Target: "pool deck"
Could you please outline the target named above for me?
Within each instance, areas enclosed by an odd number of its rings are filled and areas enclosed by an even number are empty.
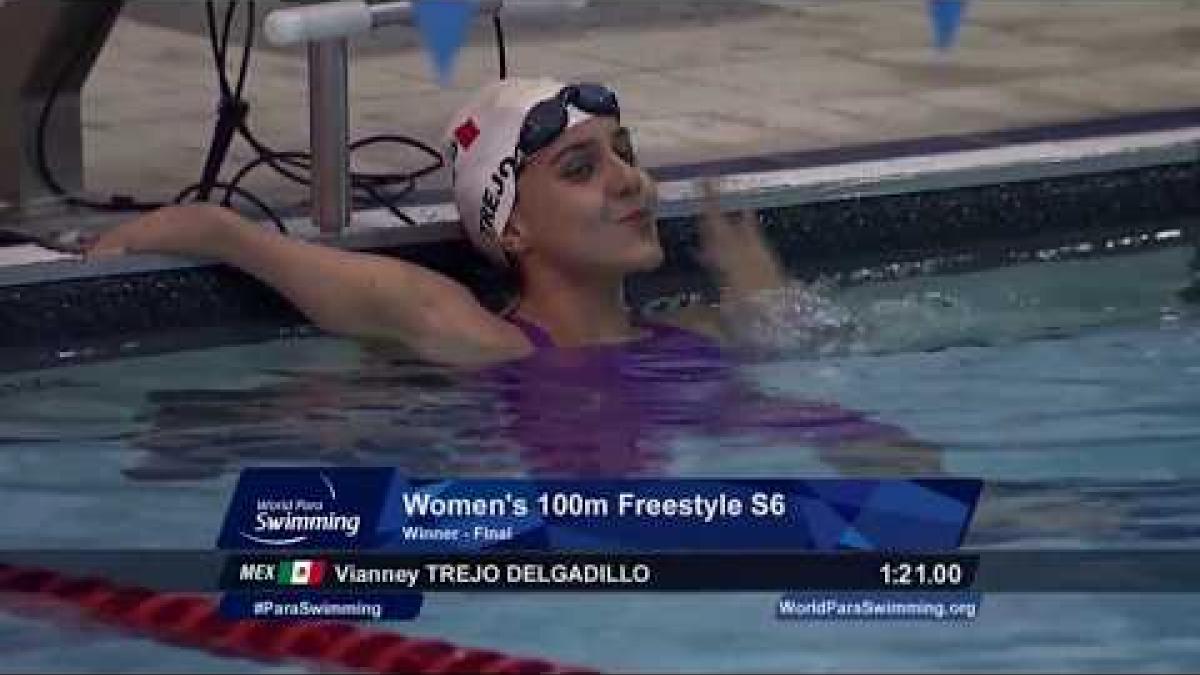
[[[606,81],[618,90],[644,164],[657,167],[933,137],[971,138],[999,130],[1176,110],[1200,109],[1200,2],[1177,0],[1114,0],[1106,2],[1051,2],[1047,0],[975,0],[969,4],[956,47],[942,54],[933,48],[925,0],[661,2],[592,0],[592,6],[555,27],[542,20],[509,21],[507,35],[509,72]],[[201,3],[133,2],[123,11],[84,91],[85,175],[89,194],[118,193],[165,200],[197,179],[211,131],[216,92]],[[401,133],[436,142],[450,113],[478,86],[496,77],[496,55],[489,22],[480,19],[459,59],[451,87],[439,88],[412,28],[392,28],[355,42],[351,73],[351,136]],[[276,150],[307,147],[306,72],[302,49],[271,47],[259,36],[247,87],[251,127]],[[263,170],[245,184],[272,205],[293,209],[306,202],[307,191]],[[423,164],[420,155],[376,150],[355,158],[358,169],[400,171]],[[238,140],[227,163],[227,173],[254,157],[250,148]],[[62,218],[7,222],[0,216],[0,227],[33,230]],[[420,183],[423,190],[445,188],[445,172]],[[260,3],[260,17],[277,3]],[[1184,123],[1200,114],[1177,114]]]

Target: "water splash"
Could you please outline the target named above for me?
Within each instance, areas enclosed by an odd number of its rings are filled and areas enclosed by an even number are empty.
[[[983,346],[992,343],[977,309],[962,296],[942,290],[915,291],[893,298],[854,299],[837,293],[832,282],[824,280],[809,284],[793,282],[782,288],[758,292],[748,297],[723,303],[721,309],[722,323],[736,345],[758,357],[797,359],[937,350],[957,346]],[[1027,307],[1037,304],[1037,298],[1014,297],[1008,300],[1013,307]]]
[[[734,300],[724,302],[721,309],[722,321],[735,344],[754,353],[794,357],[831,355],[851,350],[863,340],[864,326],[847,307],[833,300],[828,282],[808,284],[796,281],[780,288],[763,290]]]

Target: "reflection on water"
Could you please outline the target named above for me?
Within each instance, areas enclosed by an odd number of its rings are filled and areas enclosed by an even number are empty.
[[[922,470],[939,473],[937,451],[894,426],[828,401],[765,395],[737,378],[724,364],[703,363],[704,373],[693,363],[640,359],[621,364],[628,372],[611,372],[601,381],[589,364],[554,355],[535,363],[513,364],[498,374],[465,375],[414,364],[378,364],[368,373],[288,373],[274,383],[245,390],[171,390],[150,392],[138,420],[145,427],[130,442],[144,454],[125,473],[137,479],[193,479],[211,476],[251,463],[292,461],[391,465],[419,475],[528,475],[570,477],[665,475],[670,473],[672,443],[678,438],[741,439],[741,443],[788,444],[815,452],[846,473],[888,470],[893,474]],[[691,375],[676,379],[660,375],[681,370]]]
[[[545,363],[501,377],[483,377],[379,357],[343,341],[324,339],[185,353],[0,378],[0,482],[10,517],[0,521],[0,547],[211,546],[240,466],[322,463],[390,465],[419,476],[661,476],[798,477],[822,475],[962,475],[988,480],[967,544],[982,547],[1195,547],[1200,530],[1200,319],[1174,295],[1186,273],[1186,253],[1167,251],[1100,261],[1077,261],[840,290],[838,305],[866,328],[856,342],[819,359],[807,355],[747,364],[669,354],[629,361],[634,386],[572,379],[571,363]],[[906,624],[901,632],[854,626],[781,625],[772,619],[774,597],[758,596],[488,596],[488,601],[439,595],[407,631],[609,669],[642,669],[669,663],[688,669],[812,670],[857,666],[870,670],[1063,669],[1187,669],[1200,662],[1200,614],[1180,599],[988,597],[976,626],[952,630]],[[63,639],[62,629],[0,616],[0,647],[14,663],[36,669],[68,670],[85,663],[118,670],[166,664],[172,669],[240,670],[243,665],[107,635],[94,641]]]

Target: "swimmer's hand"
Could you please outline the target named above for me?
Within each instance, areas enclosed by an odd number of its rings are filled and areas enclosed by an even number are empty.
[[[84,249],[88,258],[131,253],[159,253],[201,257],[220,258],[221,248],[229,238],[229,231],[236,226],[236,215],[226,209],[210,205],[197,204],[164,207],[126,222],[100,234]]]
[[[705,179],[702,184],[702,210],[700,220],[701,243],[700,259],[714,273],[723,289],[722,300],[743,298],[760,291],[782,288],[787,282],[779,261],[766,243],[754,212],[746,210],[733,217],[723,211],[720,201],[720,191],[714,179]]]
[[[862,336],[862,329],[850,314],[831,300],[819,286],[788,280],[778,259],[768,245],[752,212],[744,212],[737,219],[726,216],[720,205],[718,188],[711,180],[703,183],[704,204],[700,224],[702,239],[701,258],[717,276],[722,291],[716,316],[726,342],[751,354],[767,357],[778,355],[818,355],[832,353],[858,343]]]
[[[746,328],[737,326],[743,312],[738,310],[735,318],[728,310],[742,306],[764,293],[773,292],[787,284],[781,266],[764,240],[754,213],[746,210],[735,217],[725,213],[720,202],[720,191],[714,179],[703,179],[701,183],[701,209],[699,217],[700,249],[697,257],[713,276],[721,292],[718,304],[690,304],[655,317],[659,321],[704,334],[731,346],[746,342]]]

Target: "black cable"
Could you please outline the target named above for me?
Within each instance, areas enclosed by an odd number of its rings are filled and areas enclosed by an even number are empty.
[[[503,31],[499,9],[493,15],[493,23],[495,31],[497,49],[498,51],[499,77],[501,80],[506,79],[507,75],[506,54]]]
[[[46,132],[50,115],[67,79],[76,69],[82,61],[85,55],[94,49],[98,50],[100,46],[95,39],[91,41],[85,40],[81,42],[79,48],[53,82],[40,113],[35,135],[35,153],[39,172],[45,186],[54,194],[62,198],[65,203],[72,205],[107,211],[149,211],[166,205],[165,203],[149,202],[140,202],[126,195],[112,195],[109,202],[100,202],[68,194],[66,189],[55,178],[49,164],[46,145]],[[97,35],[104,37],[103,31],[98,31]]]
[[[395,201],[415,190],[415,180],[441,168],[445,164],[437,150],[416,139],[394,135],[378,135],[354,141],[349,147],[351,152],[379,142],[396,142],[416,148],[433,157],[433,163],[413,172],[372,174],[352,171],[349,176],[352,188],[363,193],[404,221],[411,224],[411,219],[397,209]],[[240,169],[226,184],[238,188],[242,180],[255,169],[265,164],[287,179],[304,186],[311,185],[311,178],[307,175],[311,168],[311,154],[303,152],[276,152],[256,136],[242,119],[236,130],[258,155]],[[216,36],[215,13],[210,6],[210,38],[214,58],[217,62],[222,92],[229,92],[234,101],[240,102],[239,94],[244,86],[249,50],[245,49],[236,87],[229,86],[225,64],[227,41],[231,16],[228,11],[221,41]],[[247,45],[252,45],[253,33],[252,7],[248,7]],[[398,184],[403,186],[399,191],[387,193],[384,188]],[[227,190],[222,203],[229,204],[233,190]]]
[[[230,37],[238,0],[233,0],[226,5],[224,23],[219,42],[215,30],[215,4],[210,0],[206,4],[206,15],[208,22],[210,42],[217,71],[220,96],[217,114],[202,171],[196,196],[198,201],[208,202],[214,184],[219,181],[219,176],[237,129],[242,126],[249,111],[249,106],[241,97],[245,83],[254,31],[254,0],[247,3],[247,35],[242,54],[242,61],[236,86],[236,90],[232,91],[228,80],[227,59]]]
[[[249,62],[249,56],[253,45],[255,33],[254,26],[255,20],[254,1],[250,0],[246,6],[247,10],[246,19],[247,25],[246,38],[243,47],[241,64],[239,70],[239,74],[234,95],[234,100],[241,100],[243,92],[244,85],[246,81]]]
[[[356,172],[350,174],[352,188],[366,194],[374,203],[387,209],[397,218],[410,225],[416,224],[411,218],[399,210],[394,202],[414,191],[416,179],[439,169],[442,165],[440,156],[431,148],[413,139],[401,136],[378,135],[356,141],[350,145],[352,151],[380,142],[399,142],[423,149],[434,157],[435,162],[414,172],[399,174],[375,174]],[[308,153],[300,152],[281,152],[277,153],[262,154],[241,168],[227,184],[237,187],[244,178],[255,169],[276,160],[293,162],[308,171]],[[398,183],[404,185],[398,192],[385,193],[382,189]],[[229,192],[224,203],[228,204]],[[307,184],[308,179],[301,179]]]
[[[398,143],[419,149],[434,158],[432,163],[415,171],[402,173],[385,173],[353,172],[353,176],[359,181],[377,183],[396,183],[412,181],[435,172],[443,167],[444,163],[439,152],[430,146],[416,139],[401,135],[379,134],[354,141],[348,146],[351,152],[382,142]],[[246,128],[247,140],[260,155],[241,168],[229,182],[237,185],[246,173],[266,163],[290,180],[306,186],[312,183],[310,179],[289,172],[279,167],[277,163],[285,163],[293,168],[308,172],[310,153],[300,151],[288,152],[273,151],[260,141]]]
[[[307,157],[307,153],[299,152],[281,152],[279,153],[260,153],[260,155],[239,169],[229,181],[229,184],[236,185],[240,184],[241,180],[254,169],[263,164],[282,159],[289,159],[293,157]],[[307,166],[303,167],[307,170]]]
[[[247,190],[224,182],[217,182],[212,186],[234,192],[251,202],[268,216],[281,234],[288,234],[286,226],[276,213],[260,199]],[[201,183],[196,183],[185,188],[177,195],[174,201],[177,204],[181,204],[190,196],[201,188]]]
[[[415,221],[410,217],[399,210],[395,203],[396,198],[406,194],[411,191],[411,186],[407,189],[402,190],[399,195],[387,195],[380,192],[374,187],[368,184],[357,184],[355,187],[364,191],[373,199],[382,206],[407,225],[411,226],[415,226]]]
[[[271,149],[254,135],[246,125],[242,125],[238,130],[243,139],[252,146],[260,158],[264,158],[269,166],[286,178],[302,185],[309,185],[309,179],[291,173],[280,165],[277,161],[297,169],[308,171],[309,167],[308,163],[298,161],[291,159],[292,155],[307,159],[310,154],[305,152],[278,152]]]
[[[429,155],[434,160],[432,164],[412,172],[373,174],[365,172],[356,172],[356,176],[368,180],[388,182],[402,182],[416,179],[430,174],[444,167],[444,161],[440,153],[435,149],[417,139],[402,135],[386,134],[378,134],[351,142],[348,149],[352,152],[374,144],[386,142],[397,143],[415,148]]]
[[[238,0],[232,0],[226,7],[223,25],[218,36],[215,2],[209,0],[205,3],[211,49],[217,68],[217,82],[221,98],[219,110],[225,117],[223,130],[219,119],[210,150],[205,179],[180,191],[174,203],[180,203],[191,195],[205,193],[207,188],[225,189],[223,204],[229,205],[233,194],[242,196],[269,215],[281,231],[285,231],[283,223],[262,200],[238,185],[253,169],[265,164],[287,179],[305,186],[311,185],[311,178],[296,172],[309,172],[312,156],[305,152],[276,152],[253,134],[246,122],[248,104],[242,100],[254,38],[255,13],[253,0],[246,4],[247,30],[236,85],[230,86],[227,69],[227,56],[233,21]],[[407,222],[412,223],[411,219],[397,209],[395,202],[415,190],[415,181],[442,168],[445,161],[437,150],[417,139],[401,135],[381,134],[357,140],[349,145],[351,152],[382,142],[398,143],[418,149],[432,157],[434,162],[415,171],[399,173],[350,172],[351,186]],[[84,42],[52,85],[40,115],[36,133],[36,152],[38,168],[47,187],[69,204],[107,211],[147,211],[167,206],[166,202],[140,202],[126,195],[113,195],[107,203],[69,195],[54,177],[49,165],[46,148],[46,133],[49,117],[67,79],[90,49],[100,48],[93,39],[92,43]],[[257,157],[237,171],[232,181],[218,182],[210,164],[219,168],[233,132],[241,136],[257,153]],[[502,78],[506,76],[506,58],[500,19],[497,13],[494,17]],[[385,188],[399,186],[399,190],[389,193]]]
[[[228,72],[225,68],[227,61],[229,42],[230,36],[232,32],[232,26],[238,0],[230,0],[225,8],[225,14],[220,43],[221,47],[221,63],[222,69],[221,71],[227,82]],[[254,27],[248,26],[248,30]]]
[[[206,15],[211,50],[217,65],[217,76],[220,95],[224,98],[228,98],[231,94],[228,87],[227,75],[224,69],[224,56],[225,52],[218,40],[216,25],[215,4],[210,0],[205,3]]]
[[[352,152],[377,143],[388,142],[397,143],[421,150],[433,158],[433,162],[417,170],[401,173],[375,173],[352,171],[349,175],[352,186],[360,189],[365,185],[380,187],[391,184],[408,183],[435,172],[444,166],[444,160],[435,149],[417,139],[400,135],[380,134],[353,141],[349,147]],[[265,164],[286,178],[305,187],[311,185],[311,178],[294,174],[292,168],[307,172],[310,168],[311,154],[306,152],[280,152],[272,150],[250,132],[249,128],[238,129],[258,154],[256,158],[241,168],[230,182],[237,185],[251,170]],[[377,191],[370,191],[370,195],[394,213],[399,213],[383,194]],[[410,187],[391,198],[411,192]],[[281,164],[290,167],[286,169]]]
[[[215,25],[215,15],[212,0],[208,0],[209,30],[214,59],[216,63],[223,97],[240,99],[247,76],[250,48],[253,44],[255,19],[253,1],[247,5],[247,29],[246,48],[243,53],[235,95],[231,90],[227,77],[226,63],[227,43],[223,46],[218,44]],[[276,171],[290,180],[307,185],[307,179],[290,173],[274,162],[276,158],[294,155],[305,157],[307,153],[277,153],[256,138],[242,118],[237,127],[237,131],[251,146],[259,157],[267,156],[267,160]],[[232,19],[231,13],[227,12],[223,34],[227,37]],[[307,164],[286,159],[285,162],[296,168],[308,169]]]

